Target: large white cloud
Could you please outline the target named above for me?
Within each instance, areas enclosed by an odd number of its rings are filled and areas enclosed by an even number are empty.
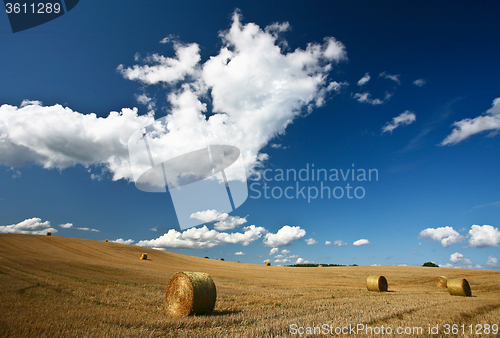
[[[268,247],[280,247],[284,246],[289,245],[294,241],[300,239],[306,235],[306,231],[299,226],[295,226],[291,227],[285,224],[276,234],[271,233],[267,233],[264,238],[263,243]]]
[[[288,29],[288,24],[274,24],[263,29],[254,23],[242,24],[240,15],[235,11],[230,29],[221,33],[222,45],[218,53],[201,64],[200,47],[197,43],[184,44],[171,38],[176,56],[170,57],[154,54],[143,59],[137,64],[130,67],[119,65],[118,70],[126,79],[139,81],[144,85],[164,84],[171,109],[166,119],[166,132],[155,139],[167,153],[163,154],[166,158],[171,158],[203,144],[229,144],[239,148],[245,167],[250,171],[257,168],[268,156],[260,151],[273,137],[284,133],[286,127],[299,116],[308,114],[316,107],[323,105],[329,92],[340,90],[344,84],[328,80],[328,75],[336,63],[346,59],[346,53],[343,44],[330,37],[325,38],[323,43],[309,43],[305,49],[287,50],[287,42],[281,38],[282,32]],[[33,162],[47,168],[57,168],[62,169],[79,164],[86,166],[97,165],[110,171],[115,179],[132,179],[128,157],[127,141],[131,134],[154,121],[153,111],[147,115],[138,115],[138,110],[125,108],[118,112],[111,112],[106,118],[99,118],[94,114],[83,114],[58,105],[46,107],[35,101],[23,103],[20,107],[6,105],[0,106],[0,164],[12,167],[21,166],[28,162]],[[187,108],[192,109],[198,114],[198,120],[186,125],[186,117],[183,113]],[[196,137],[185,129],[194,128],[193,123],[200,125],[203,134]],[[137,97],[140,103],[149,104],[153,101],[144,93]],[[206,100],[212,101],[213,111],[207,112]],[[149,158],[144,156],[144,167],[150,166]],[[203,116],[205,112],[210,114],[209,118]]]
[[[454,122],[452,126],[454,127],[453,131],[441,143],[441,145],[453,145],[458,143],[473,135],[486,131],[493,131],[490,135],[494,135],[500,131],[500,97],[493,100],[492,107],[489,109],[482,115],[472,119],[469,118]]]
[[[435,241],[440,241],[443,247],[448,247],[453,244],[459,243],[463,241],[464,237],[462,236],[450,226],[434,228],[428,228],[420,232],[419,238],[427,238],[431,239]]]
[[[55,168],[62,169],[79,164],[86,166],[95,165],[105,165],[113,174],[113,179],[131,178],[128,156],[127,141],[131,134],[138,129],[154,121],[153,115],[139,116],[136,109],[123,109],[119,112],[112,112],[105,118],[98,117],[94,114],[84,115],[70,109],[57,104],[53,106],[43,106],[39,101],[24,101],[20,107],[5,105],[0,106],[0,164],[10,166],[21,166],[28,162],[32,162],[47,168]]]
[[[245,232],[225,233],[219,232],[215,230],[210,230],[205,226],[198,228],[191,228],[182,232],[179,232],[174,229],[170,229],[167,233],[155,239],[149,240],[141,240],[135,245],[165,249],[169,248],[188,249],[205,249],[220,245],[229,244],[241,244],[245,247],[262,236],[266,231],[263,227],[257,227],[253,224],[242,229]]]
[[[314,43],[308,44],[305,50],[301,49],[285,52],[286,41],[280,38],[280,33],[288,29],[288,24],[275,24],[262,29],[254,23],[242,24],[240,14],[234,13],[232,27],[220,34],[223,43],[217,55],[211,57],[204,63],[198,62],[199,48],[197,44],[182,45],[178,42],[173,43],[177,55],[173,58],[167,58],[157,55],[144,59],[144,64],[130,67],[120,66],[119,70],[126,78],[139,81],[147,85],[160,83],[173,84],[167,97],[172,106],[167,127],[171,134],[182,117],[181,111],[194,108],[198,115],[203,136],[208,144],[228,144],[239,147],[244,164],[250,171],[268,157],[259,151],[275,136],[284,133],[286,127],[297,117],[309,112],[315,107],[323,105],[328,92],[339,90],[343,84],[334,81],[328,82],[327,77],[334,64],[346,58],[345,47],[332,37],[326,38],[322,44]],[[208,109],[205,100],[211,100],[213,107],[212,115],[207,119],[202,115]],[[177,138],[174,145],[185,144],[186,146],[196,141],[192,138],[185,137],[182,141]]]
[[[28,234],[32,234],[45,235],[47,232],[56,233],[57,229],[52,228],[49,221],[42,222],[40,218],[31,218],[23,221],[19,223],[5,226],[0,226],[0,233],[9,233]]]
[[[494,227],[490,225],[485,225],[481,226],[477,225],[473,225],[469,231],[469,246],[474,248],[478,248],[494,246],[500,246],[500,233],[499,229]]]
[[[382,129],[382,133],[388,132],[392,133],[392,131],[402,125],[408,125],[416,121],[416,115],[412,112],[408,110],[405,111],[398,116],[393,118],[392,122],[387,122],[385,126]]]

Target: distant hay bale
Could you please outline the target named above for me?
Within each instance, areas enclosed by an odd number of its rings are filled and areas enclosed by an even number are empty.
[[[143,253],[140,255],[140,259],[143,260],[147,260],[147,254],[146,253]]]
[[[266,261],[265,264],[267,266],[271,266],[271,262],[270,261]]]
[[[434,279],[436,286],[441,287],[447,288],[447,284],[448,278],[444,276],[441,276]]]
[[[105,242],[109,242],[108,239],[105,239]]]
[[[469,284],[466,279],[448,279],[447,282],[447,287],[450,295],[463,296],[469,297],[472,296],[471,291]]]
[[[221,261],[225,261],[225,259],[223,258],[218,259]]]
[[[166,310],[167,314],[172,317],[184,317],[192,315],[200,315],[207,314],[213,311],[216,301],[217,294],[215,285],[212,279],[207,273],[199,272],[177,272],[170,280],[166,288],[165,294]]]
[[[367,278],[367,288],[369,291],[373,291],[386,292],[388,289],[388,284],[386,278],[383,276],[373,275],[369,275]]]
[[[318,265],[318,267],[323,267],[323,265]]]
[[[47,236],[51,236],[51,232],[47,232],[46,234]]]

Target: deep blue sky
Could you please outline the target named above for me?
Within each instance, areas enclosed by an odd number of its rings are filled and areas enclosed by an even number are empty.
[[[378,169],[378,181],[354,183],[363,186],[367,194],[361,199],[280,199],[251,198],[256,195],[250,189],[248,201],[229,215],[248,218],[246,223],[226,232],[242,232],[245,226],[254,225],[274,234],[284,226],[300,227],[307,233],[278,250],[289,250],[289,265],[299,258],[310,262],[369,265],[420,265],[428,260],[444,265],[498,269],[500,197],[499,158],[500,137],[491,135],[500,130],[495,122],[482,132],[472,133],[454,144],[440,145],[452,132],[454,122],[478,118],[492,107],[493,100],[500,97],[498,60],[500,56],[498,20],[500,5],[494,1],[426,1],[416,2],[384,1],[252,2],[132,1],[80,1],[72,11],[44,25],[12,34],[6,14],[0,15],[0,89],[0,104],[19,107],[24,100],[38,100],[46,107],[59,104],[81,114],[93,113],[104,118],[112,111],[137,107],[140,115],[147,114],[146,106],[137,102],[136,95],[145,94],[156,99],[155,119],[169,113],[165,97],[171,89],[161,85],[148,86],[124,78],[116,68],[141,64],[133,59],[137,52],[142,58],[155,53],[172,58],[176,54],[171,43],[158,43],[171,34],[183,43],[200,45],[201,64],[218,54],[224,43],[218,33],[230,28],[235,8],[240,10],[243,24],[254,23],[262,28],[275,23],[289,22],[291,28],[280,36],[289,43],[285,53],[306,48],[308,43],[323,43],[325,37],[333,37],[344,45],[347,58],[335,65],[328,75],[328,80],[349,83],[338,92],[329,92],[325,105],[299,117],[260,151],[269,155],[262,169],[302,169],[308,165],[328,169]],[[128,180],[113,181],[104,167],[75,165],[62,170],[43,168],[40,164],[32,163],[12,168],[4,155],[0,164],[0,226],[16,225],[27,219],[39,218],[59,231],[55,235],[103,240],[132,239],[136,242],[158,238],[170,229],[180,231],[169,195],[140,192]],[[260,264],[266,259],[277,260],[264,243],[262,237],[248,245],[226,244],[203,250],[167,249],[192,255],[218,257]],[[406,111],[413,113],[415,120],[384,133],[381,128]],[[449,226],[460,238],[445,246],[439,241],[450,234]],[[383,100],[379,105],[357,99],[356,94],[371,93],[369,98]],[[297,182],[273,182],[269,186],[285,188]],[[361,87],[357,83],[367,73],[372,78]],[[91,179],[91,172],[98,175],[103,168],[105,175],[100,179]],[[473,225],[481,226],[478,235],[469,233]],[[352,243],[366,238],[370,244],[356,246]],[[346,245],[324,245],[341,239]],[[310,246],[304,241],[311,238],[319,243]],[[73,228],[61,228],[59,224],[73,223]],[[487,234],[491,240],[481,242],[481,234]],[[418,79],[426,80],[421,87],[413,83]],[[78,227],[100,230],[94,231],[77,230]],[[422,236],[421,231],[433,229]]]

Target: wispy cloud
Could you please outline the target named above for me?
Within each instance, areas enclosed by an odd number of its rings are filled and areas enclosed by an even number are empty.
[[[414,81],[413,84],[418,87],[421,87],[426,84],[426,80],[424,79],[418,79]]]
[[[368,72],[357,82],[358,86],[362,86],[366,84],[371,78]]]
[[[385,126],[382,129],[382,133],[388,132],[392,133],[394,129],[395,129],[402,125],[408,125],[416,121],[416,115],[412,112],[408,110],[405,111],[398,116],[393,118],[392,122],[387,122]]]
[[[400,76],[400,74],[394,75],[387,74],[385,71],[381,73],[380,72],[379,77],[383,77],[383,78],[391,80],[395,82],[399,85],[401,84],[401,82],[399,78]]]
[[[454,122],[452,125],[454,128],[450,134],[442,141],[440,145],[454,145],[468,138],[473,135],[487,131],[491,131],[488,136],[496,136],[500,130],[500,97],[493,100],[492,107],[489,109],[482,115],[472,119],[469,118]]]

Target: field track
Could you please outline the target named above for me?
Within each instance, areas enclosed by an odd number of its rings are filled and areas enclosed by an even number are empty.
[[[257,265],[201,258],[116,243],[52,236],[0,234],[0,337],[270,337],[291,336],[290,324],[305,328],[329,324],[334,328],[360,324],[374,328],[422,327],[424,335],[410,334],[403,337],[426,337],[428,328],[439,325],[440,337],[483,337],[500,336],[493,334],[472,335],[468,334],[448,335],[443,334],[445,324],[464,325],[466,331],[469,325],[500,324],[500,271],[415,267],[341,267],[299,268]],[[178,271],[198,271],[210,273],[217,288],[217,301],[213,315],[174,319],[166,317],[164,307],[164,290],[171,276]],[[466,278],[471,286],[473,297],[450,296],[445,288],[435,287],[434,280],[438,275],[453,278]],[[366,277],[371,274],[384,275],[389,283],[389,293],[367,292]],[[141,252],[147,254],[148,260],[139,260]],[[369,337],[371,334],[358,334],[357,337]]]

